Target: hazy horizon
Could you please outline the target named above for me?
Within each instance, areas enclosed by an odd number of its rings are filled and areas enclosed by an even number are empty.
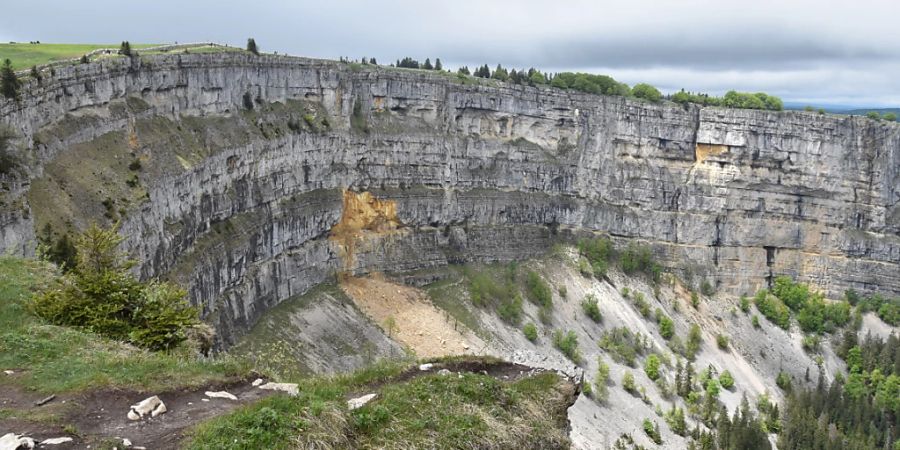
[[[446,68],[500,63],[509,68],[535,67],[546,72],[573,71],[607,74],[629,84],[648,82],[668,93],[683,89],[719,95],[730,89],[775,94],[790,103],[881,108],[900,106],[900,81],[895,74],[900,65],[900,30],[891,23],[900,11],[900,5],[888,1],[872,0],[831,5],[805,0],[784,4],[770,0],[750,2],[714,2],[703,0],[672,2],[635,1],[628,4],[577,0],[564,6],[529,0],[516,2],[463,0],[450,4],[403,0],[383,2],[337,1],[324,4],[301,1],[264,0],[234,8],[206,0],[191,2],[157,1],[151,6],[99,0],[74,3],[58,0],[33,0],[9,4],[0,20],[0,40],[23,42],[38,40],[47,43],[100,43],[126,41],[148,43],[212,41],[241,46],[252,35],[263,50],[314,57],[374,57],[384,65],[406,56],[421,60],[440,57]]]

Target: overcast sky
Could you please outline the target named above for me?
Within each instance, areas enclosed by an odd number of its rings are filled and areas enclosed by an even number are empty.
[[[508,0],[390,0],[247,0],[243,1],[181,0],[126,1],[118,0],[6,0],[0,18],[0,40],[82,43],[130,42],[151,43],[214,41],[242,45],[252,35],[263,50],[326,58],[374,56],[383,64],[408,55],[418,59],[441,57],[445,67],[500,63],[508,67],[536,67],[546,71],[570,70],[609,74],[626,83],[648,82],[667,92],[684,89],[720,94],[729,89],[770,92],[786,100],[815,104],[839,104],[900,107],[900,1],[876,0],[749,0],[617,0]]]

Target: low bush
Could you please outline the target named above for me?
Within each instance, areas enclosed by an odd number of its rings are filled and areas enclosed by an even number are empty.
[[[577,337],[574,331],[569,331],[564,333],[560,330],[555,330],[552,337],[553,345],[572,361],[578,364],[582,361],[582,357],[578,345]]]
[[[643,428],[648,437],[657,445],[661,445],[663,442],[659,428],[658,424],[649,420],[651,419],[644,419],[643,424]]]
[[[693,359],[699,350],[702,342],[702,336],[700,328],[697,324],[692,324],[689,332],[688,339],[685,350],[686,352],[685,356],[689,359]]]
[[[672,319],[666,316],[661,316],[658,321],[660,334],[663,338],[667,340],[671,339],[674,335],[674,323]]]
[[[732,374],[728,370],[724,370],[719,377],[719,383],[721,387],[727,390],[731,390],[734,386],[734,380]]]
[[[603,319],[599,308],[597,299],[592,294],[588,294],[582,301],[581,304],[582,309],[586,316],[595,322],[599,323]]]
[[[718,346],[720,350],[728,350],[729,346],[729,340],[728,336],[722,334],[718,334],[716,338],[717,346]]]
[[[93,225],[75,239],[75,245],[77,257],[74,269],[66,275],[58,288],[45,291],[35,297],[29,306],[35,314],[56,325],[80,327],[104,336],[153,350],[164,350],[173,348],[186,339],[188,330],[199,323],[198,311],[185,301],[185,291],[177,286],[169,283],[154,282],[144,283],[137,280],[129,270],[134,263],[125,259],[117,249],[123,238],[118,235],[115,228],[104,229]]]
[[[548,308],[552,306],[552,293],[549,285],[534,271],[528,271],[526,278],[526,287],[529,299],[533,302],[544,308]]]
[[[523,332],[525,336],[528,340],[532,342],[536,342],[538,338],[538,332],[536,327],[534,323],[527,323],[523,328]]]
[[[755,304],[762,315],[775,324],[785,330],[789,328],[790,324],[790,311],[786,305],[776,296],[772,295],[766,290],[761,290],[756,296],[754,300]]]
[[[660,362],[659,358],[656,354],[652,354],[648,356],[645,362],[644,368],[645,372],[650,379],[656,381],[660,376]]]
[[[637,392],[634,376],[630,371],[626,371],[623,375],[622,381],[622,385],[623,389],[632,394],[638,393]]]
[[[641,333],[633,333],[628,328],[618,327],[611,330],[604,331],[598,343],[599,347],[609,353],[615,361],[634,367],[637,356],[645,354],[649,349],[649,345],[644,337]]]

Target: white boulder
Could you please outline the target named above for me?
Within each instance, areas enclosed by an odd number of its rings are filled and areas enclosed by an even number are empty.
[[[158,396],[152,396],[136,404],[131,406],[131,408],[127,415],[128,419],[133,420],[138,420],[143,418],[148,415],[151,417],[156,417],[161,414],[167,412],[167,408]]]
[[[282,391],[287,393],[293,396],[297,396],[299,393],[299,389],[297,384],[293,383],[279,383],[269,382],[259,386],[260,389]]]
[[[205,394],[207,397],[214,398],[220,398],[232,400],[239,400],[236,396],[226,391],[206,391]]]
[[[16,435],[11,432],[0,437],[0,450],[9,450],[32,449],[35,447],[35,443],[33,439],[28,437]]]
[[[49,445],[57,445],[65,443],[72,442],[74,438],[68,437],[60,437],[54,438],[46,439],[40,442],[40,446]]]
[[[354,410],[363,406],[375,398],[378,394],[373,393],[349,400],[347,404],[349,410]]]

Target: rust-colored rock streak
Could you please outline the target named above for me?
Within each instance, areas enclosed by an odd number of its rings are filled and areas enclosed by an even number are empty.
[[[397,216],[396,203],[391,200],[382,200],[367,192],[356,193],[345,189],[343,196],[343,207],[341,219],[331,230],[330,238],[339,245],[346,269],[350,269],[354,261],[354,254],[358,244],[371,237],[388,235],[403,226]]]

